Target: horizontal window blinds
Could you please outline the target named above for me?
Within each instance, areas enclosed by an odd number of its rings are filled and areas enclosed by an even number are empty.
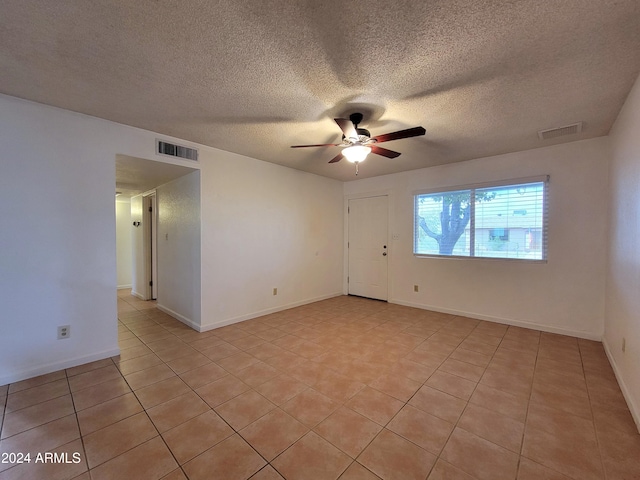
[[[414,254],[468,257],[500,258],[541,261],[546,259],[547,249],[547,177],[536,177],[535,181],[522,179],[516,183],[502,182],[498,185],[489,185],[416,194],[414,198]]]

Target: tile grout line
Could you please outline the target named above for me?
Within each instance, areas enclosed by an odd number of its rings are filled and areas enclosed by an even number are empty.
[[[82,447],[86,468],[85,472],[89,472],[90,468],[88,458],[86,451],[84,435],[83,436],[78,417],[78,413],[76,409],[75,401],[71,390],[71,386],[69,381],[69,377],[67,369],[65,369],[65,376],[68,385],[75,418]]]
[[[539,335],[537,345],[534,366],[534,371],[530,390],[529,395],[527,402],[527,408],[525,413],[523,433],[521,445],[519,454],[518,463],[518,473],[519,473],[522,460],[524,456],[525,441],[528,425],[528,421],[529,411],[531,407],[532,400],[533,394],[533,383],[535,379],[535,376],[539,357],[539,353],[541,337]]]
[[[602,451],[600,439],[596,425],[594,413],[593,408],[593,404],[591,398],[591,393],[586,382],[586,377],[583,353],[578,341],[578,349],[580,356],[582,372],[585,379],[585,385],[591,414],[591,418],[593,422],[594,431],[594,435],[599,456],[600,463],[602,470],[603,475],[603,479],[608,479],[608,475],[607,470],[605,467]]]
[[[456,429],[457,428],[462,428],[457,426],[468,407],[472,396],[475,391],[480,383],[485,374],[488,367],[491,363],[491,361],[494,357],[498,347],[496,347],[486,367],[484,367],[484,370],[482,375],[476,384],[476,385],[473,390],[473,391],[469,397],[466,401],[466,404],[463,410],[458,417],[446,440],[443,444],[443,446],[437,456],[437,459],[432,468],[432,471],[435,466],[438,460],[443,459],[441,460],[447,463],[448,463],[446,460],[441,457],[442,453],[443,452]],[[456,349],[466,340],[477,327],[477,325],[481,324],[479,322],[474,329],[466,335],[456,347]],[[450,358],[451,354],[453,354],[453,351],[452,353],[448,355],[446,359],[442,362],[441,363],[438,368],[448,359]],[[470,474],[470,473],[465,471],[470,476],[476,478],[475,475]],[[456,467],[463,471],[460,467]],[[425,380],[425,384],[426,386],[426,382]],[[502,343],[502,339],[501,342],[499,343]],[[454,352],[456,351],[455,349]],[[468,432],[471,433],[473,432]]]
[[[183,467],[180,463],[162,435],[148,413],[147,409],[142,403],[135,390],[131,386],[123,373],[118,369],[123,379],[138,402],[142,408],[147,418],[157,433],[157,437],[159,437],[174,460],[176,464],[182,473],[187,477],[186,473],[183,468]],[[147,442],[153,440],[153,438],[135,446],[128,450],[128,452]],[[129,329],[136,337],[139,340],[145,345],[146,345],[140,338],[137,334]],[[105,463],[127,452],[124,452],[104,462]],[[170,472],[167,475],[177,470],[175,469]],[[166,363],[162,362],[166,365]],[[136,372],[131,372],[134,373]],[[159,382],[154,382],[157,383]],[[131,417],[126,417],[129,418]]]
[[[420,324],[422,320],[411,319],[409,316],[402,316],[393,317],[393,311],[391,307],[387,307],[382,311],[369,311],[364,315],[358,314],[357,318],[344,322],[344,318],[348,318],[349,313],[342,311],[340,314],[336,308],[321,310],[310,312],[301,310],[284,317],[274,317],[273,321],[276,326],[272,326],[266,322],[260,327],[261,323],[257,322],[240,330],[243,335],[239,336],[240,329],[234,334],[230,332],[227,336],[231,341],[235,341],[232,337],[238,340],[252,336],[258,336],[251,332],[258,328],[263,331],[262,327],[267,324],[270,328],[279,329],[286,325],[290,325],[294,330],[284,334],[289,337],[295,337],[302,342],[309,342],[322,347],[327,351],[331,351],[335,352],[337,356],[346,356],[349,349],[349,339],[357,339],[364,340],[369,337],[375,337],[375,343],[366,342],[362,344],[364,355],[368,355],[369,350],[383,349],[386,343],[403,334],[409,329]],[[345,470],[349,468],[353,463],[357,463],[361,466],[369,471],[369,467],[362,464],[357,460],[360,456],[379,436],[388,426],[419,392],[421,388],[425,387],[430,378],[438,372],[444,372],[459,379],[470,380],[459,373],[464,373],[464,369],[459,370],[458,373],[450,373],[445,370],[440,370],[446,362],[451,359],[453,354],[460,349],[465,350],[468,349],[460,346],[476,333],[479,335],[487,335],[494,336],[477,330],[486,323],[479,320],[471,330],[467,331],[462,340],[455,346],[447,344],[443,344],[454,348],[445,356],[443,360],[439,360],[436,366],[430,366],[417,362],[421,366],[432,370],[424,381],[418,382],[420,385],[416,391],[406,400],[401,400],[402,405],[396,413],[383,425],[375,421],[373,422],[381,426],[381,430],[377,433],[369,443],[363,447],[354,459],[348,453],[347,455],[351,461],[347,466]],[[544,358],[548,358],[549,351],[545,348],[550,345],[554,350],[554,355],[564,352],[564,348],[560,342],[555,342],[555,338],[551,338],[542,337],[538,331],[537,344],[533,366],[533,374],[529,383],[529,390],[527,400],[527,406],[524,417],[524,426],[521,438],[520,448],[517,453],[518,457],[518,461],[516,465],[516,471],[519,472],[524,455],[523,456],[528,421],[531,410],[533,395],[533,386],[536,381],[539,369],[540,362],[543,357],[539,356],[544,342],[545,347]],[[139,313],[140,317],[140,325],[136,325],[137,319],[132,321],[127,324],[119,320],[119,325],[126,329],[124,333],[129,332],[143,345],[148,348],[148,344],[127,326],[132,325],[136,331],[144,332],[139,335],[154,335],[153,332],[147,332],[146,329],[152,327],[152,324],[147,327],[142,324],[146,321],[152,322],[154,327],[160,327],[171,335],[166,338],[175,338],[180,340],[186,345],[193,349],[198,354],[203,354],[195,347],[191,347],[191,343],[198,340],[186,333],[183,337],[187,337],[192,341],[188,342],[183,340],[175,333],[167,327],[168,323],[160,323],[163,321],[160,317],[156,318],[141,310],[136,312],[130,312],[132,317]],[[467,399],[460,399],[465,401],[464,407],[459,415],[439,452],[435,457],[435,460],[427,476],[431,474],[453,434],[456,428],[463,428],[459,426],[461,419],[470,406],[472,398],[494,361],[497,359],[496,355],[507,338],[509,326],[504,334],[500,337],[500,342],[495,347],[479,379],[475,382],[472,390]],[[438,324],[438,328],[427,337],[423,338],[420,342],[414,345],[412,342],[405,343],[400,340],[396,340],[393,346],[403,344],[408,350],[404,353],[396,355],[392,355],[389,359],[384,361],[384,365],[395,365],[410,353],[415,351],[418,347],[426,342],[437,333],[454,334],[453,331],[442,332],[455,321],[456,316],[449,317],[447,322],[443,324]],[[123,379],[129,389],[143,409],[147,418],[153,425],[157,435],[162,437],[164,444],[183,473],[186,473],[175,457],[159,430],[151,418],[149,411],[152,407],[148,409],[142,405],[136,391],[132,389],[127,379],[123,373],[118,367],[117,363],[112,356],[110,365],[113,364],[118,372],[119,378]],[[260,471],[269,465],[277,471],[270,461],[268,461],[244,438],[240,432],[241,429],[237,430],[230,425],[227,420],[216,412],[215,408],[208,404],[198,392],[187,383],[189,392],[195,393],[197,397],[207,405],[209,411],[213,411],[230,429],[234,433],[220,441],[223,441],[236,434],[246,442],[251,448],[256,453],[267,463],[257,471]],[[362,380],[357,370],[349,370],[346,374],[342,366],[334,364],[327,366],[322,366],[323,371],[326,370],[345,376],[351,381],[356,381],[364,384],[366,388],[371,388],[376,391],[393,398],[399,400],[393,396],[380,391],[375,388],[370,386],[371,380],[367,379]],[[597,449],[602,470],[603,478],[609,478],[608,474],[604,466],[604,456],[602,452],[602,440],[595,425],[594,408],[592,401],[592,393],[587,386],[587,395],[595,437],[597,444]],[[65,369],[64,375],[72,402],[73,412],[76,417],[76,422],[86,460],[86,449],[83,436],[80,427],[78,413],[74,396],[75,392],[71,392],[71,384],[70,380],[69,369]],[[328,443],[342,452],[342,450],[314,430],[324,419],[314,426],[308,428],[305,423],[306,432],[303,436],[294,441],[284,450],[277,455],[274,459],[282,455],[297,443],[302,438],[312,432],[319,436]],[[160,359],[159,365],[163,365],[169,369],[172,373],[171,378],[177,377],[184,382],[181,375],[201,367],[203,365],[190,368],[179,374],[164,360],[158,356],[156,352],[152,350],[151,353]],[[297,342],[295,349],[289,351],[289,348],[293,348],[293,344],[289,344],[287,348],[283,348],[284,352],[299,356],[302,361],[310,361],[320,366],[320,363],[314,361],[319,357],[315,354],[310,357],[298,353]],[[360,390],[346,400],[337,400],[338,408],[346,408],[372,421],[372,419],[348,406],[347,405],[352,398],[359,394],[363,390]],[[586,382],[585,372],[585,356],[587,353],[578,341],[577,346],[580,357],[583,379],[584,377]],[[5,397],[5,403],[2,412],[2,423],[0,423],[0,431],[2,431],[6,418],[7,403],[9,396],[9,385]],[[250,425],[272,412],[279,410],[284,412],[289,415],[280,405],[274,403],[274,408],[262,415],[257,419],[253,419]],[[266,364],[276,369],[279,375],[286,375],[291,376],[288,372],[281,367],[274,367],[263,359],[256,357],[258,361]],[[247,384],[248,388],[247,392],[255,392],[262,397],[265,398],[257,389],[259,385],[253,386]],[[344,339],[344,342],[325,342],[333,334],[337,338]],[[413,441],[401,435],[395,434],[425,451],[430,452]],[[309,329],[322,324],[324,327],[321,332],[317,331],[313,333],[306,329]],[[350,369],[351,363],[359,359],[363,358],[363,354],[346,360]],[[481,435],[470,432],[480,438],[503,448],[500,444],[485,438]],[[305,387],[307,387],[302,391],[315,390],[314,385],[310,385],[305,382],[301,382]],[[244,353],[253,355],[247,351],[255,347],[245,347],[239,348],[239,353]],[[241,379],[231,372],[219,366],[226,374],[236,378],[243,383]],[[445,389],[441,390],[440,387],[432,386],[428,386],[448,395],[453,395]],[[217,361],[207,357],[208,361],[205,365],[218,365]],[[475,366],[476,365],[465,359],[456,361]],[[484,339],[475,339],[482,344],[492,345],[492,342],[485,343]],[[266,340],[264,344],[277,345],[272,342],[278,338],[271,340]],[[243,393],[235,395],[221,404],[231,401]],[[319,311],[318,318],[322,317],[321,321],[317,319],[310,321],[304,321],[314,318]],[[104,383],[109,380],[105,380],[94,385],[90,385],[87,389]],[[338,322],[333,320],[337,318],[342,318],[343,326]],[[140,388],[145,388],[153,385],[161,381],[160,380]],[[367,323],[361,322],[362,320],[369,318],[373,321]],[[511,352],[510,348],[504,347],[501,351]],[[214,445],[206,449],[205,452],[213,448],[221,442],[219,442]],[[178,397],[174,397],[160,403],[160,405]],[[189,460],[191,461],[204,453],[204,451]],[[543,465],[544,468],[548,468],[553,471],[558,471],[553,468]],[[541,464],[524,457],[529,461],[538,465]],[[33,428],[47,424],[56,420],[52,420]],[[142,444],[139,444],[126,451],[128,452]],[[251,367],[251,365],[246,365],[241,371]],[[498,391],[508,393],[508,391],[497,388]],[[104,403],[109,400],[99,402],[96,406]],[[474,350],[468,350],[471,352],[483,354]],[[36,388],[42,385],[35,385],[29,388]],[[123,452],[112,458],[115,458],[127,452]],[[385,367],[384,372],[388,374],[388,368]],[[551,341],[549,345],[543,339]],[[145,368],[132,373],[147,370]],[[357,308],[350,310],[357,313]],[[87,471],[90,471],[87,460]],[[245,342],[246,346],[252,342]],[[78,393],[86,389],[84,388],[78,391]],[[129,360],[133,360],[139,357],[134,357]],[[441,387],[446,387],[446,384],[442,384]],[[314,337],[308,337],[310,333]],[[133,346],[129,348],[137,348],[137,346]],[[292,377],[297,381],[301,381],[294,377]],[[208,385],[214,382],[210,382],[204,385]],[[302,392],[298,392],[293,398]],[[354,326],[350,329],[345,327]],[[303,326],[298,329],[298,325]],[[161,341],[164,339],[159,339],[156,341]],[[363,371],[361,375],[366,375]],[[267,397],[267,401],[272,402]],[[120,328],[117,332],[121,333]],[[265,358],[268,360],[271,356]],[[45,382],[45,385],[51,382]],[[512,451],[507,448],[506,451]],[[154,344],[154,341],[149,342]],[[539,380],[544,383],[544,380]],[[81,373],[88,373],[89,371]],[[559,344],[554,346],[555,343]],[[260,384],[261,385],[269,380]],[[460,468],[456,465],[453,466]],[[457,395],[452,396],[457,397]]]
[[[187,384],[190,390],[195,394],[208,406],[210,411],[213,411],[215,415],[223,421],[234,433],[226,437],[189,460],[185,462],[185,465],[190,462],[194,460],[216,446],[234,435],[238,435],[259,455],[265,460],[266,464],[260,470],[266,466],[270,464],[260,453],[256,451],[254,447],[245,440],[238,431],[237,431],[221,416],[215,411],[214,407],[212,407],[207,403],[205,399],[200,396],[197,391]],[[135,390],[133,390],[123,375],[125,381],[138,401],[141,405],[147,417],[162,440],[167,449],[168,450],[178,466],[179,469],[187,476],[186,472],[184,470],[184,466],[180,463],[171,449],[164,438],[164,437],[148,414],[147,408],[143,405],[139,398],[136,394]],[[161,359],[164,364],[174,372],[175,376],[181,379],[180,375],[175,372],[165,361]],[[147,385],[140,388],[144,388],[151,385]],[[140,338],[133,332],[139,340]],[[179,425],[172,427],[175,428],[179,426]],[[232,398],[236,398],[238,395]],[[229,374],[231,372],[226,372]],[[159,383],[158,381],[154,383]],[[176,398],[178,397],[173,397]],[[162,402],[165,403],[167,402]],[[163,403],[159,404],[160,405]],[[195,418],[197,417],[192,417]]]

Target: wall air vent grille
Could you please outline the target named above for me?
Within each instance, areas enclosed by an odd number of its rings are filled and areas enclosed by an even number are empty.
[[[170,143],[159,140],[157,140],[157,153],[159,154],[182,158],[198,162],[198,150],[191,148]]]
[[[551,129],[543,130],[539,131],[538,134],[540,140],[548,140],[563,136],[577,134],[581,132],[583,127],[583,122],[579,122],[574,124],[564,126]]]

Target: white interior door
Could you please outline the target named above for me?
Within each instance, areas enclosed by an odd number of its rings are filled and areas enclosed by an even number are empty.
[[[377,196],[358,199],[350,199],[348,209],[348,290],[349,294],[387,301],[388,292],[388,196]]]

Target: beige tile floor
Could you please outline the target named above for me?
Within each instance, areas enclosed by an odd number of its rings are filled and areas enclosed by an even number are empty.
[[[640,479],[640,438],[600,343],[383,303],[354,297],[340,297],[284,311],[205,333],[195,332],[155,308],[153,303],[140,301],[122,291],[118,298],[120,356],[0,387],[0,453],[37,452],[68,453],[69,464],[0,464],[0,480],[13,479],[254,479],[321,480],[325,479],[534,480]]]

